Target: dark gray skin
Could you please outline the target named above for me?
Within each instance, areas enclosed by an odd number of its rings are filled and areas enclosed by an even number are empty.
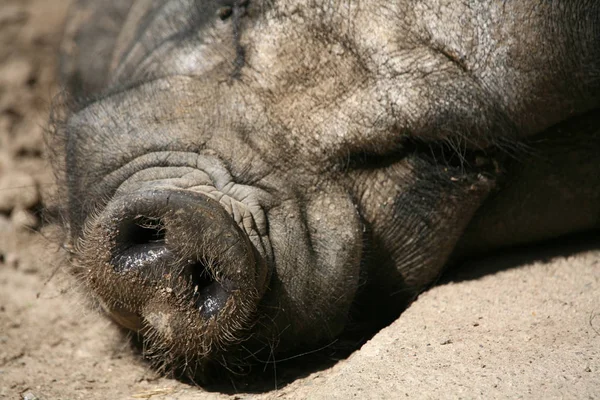
[[[306,1],[78,0],[74,6],[66,32],[61,63],[62,81],[74,100],[51,143],[62,184],[67,225],[77,271],[93,295],[116,322],[143,335],[148,355],[160,364],[201,376],[215,363],[232,370],[286,352],[291,355],[327,344],[348,326],[389,322],[452,262],[496,249],[599,227],[600,216],[600,1],[543,1]]]

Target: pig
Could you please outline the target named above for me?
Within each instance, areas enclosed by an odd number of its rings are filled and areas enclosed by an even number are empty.
[[[60,186],[62,212],[74,271],[92,297],[115,322],[140,336],[145,355],[159,367],[202,379],[220,368],[237,373],[266,360],[320,348],[348,330],[377,329],[393,321],[418,294],[434,283],[448,265],[494,250],[600,227],[600,1],[522,1],[374,0],[367,2],[331,0],[76,0],[70,13],[60,54],[60,77],[66,94],[49,143]]]

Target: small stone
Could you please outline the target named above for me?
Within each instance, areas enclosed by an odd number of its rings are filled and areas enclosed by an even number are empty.
[[[22,394],[22,396],[23,400],[40,400],[40,398],[38,397],[33,393],[29,391]]]
[[[0,9],[0,26],[11,24],[17,24],[22,23],[28,18],[28,14],[22,6],[18,5],[3,5]]]
[[[15,253],[6,253],[4,256],[4,263],[8,266],[14,268],[18,268],[19,262],[19,258],[17,254]]]
[[[0,69],[0,82],[8,86],[16,87],[19,86],[23,86],[30,80],[33,75],[33,69],[30,61],[24,58],[14,58],[3,65]]]
[[[16,171],[9,172],[0,177],[0,213],[9,213],[14,209],[18,207],[25,209],[31,208],[40,202],[40,194],[36,182],[33,177],[25,173]]]
[[[21,208],[15,208],[11,214],[11,220],[14,226],[16,227],[28,229],[35,229],[39,224],[39,219],[35,215],[28,211]]]
[[[11,230],[12,229],[12,225],[10,219],[5,216],[0,214],[0,232],[7,232]]]
[[[41,157],[43,150],[43,122],[35,118],[29,118],[18,124],[17,128],[14,128],[14,136],[11,142],[9,150],[12,156],[21,157]]]

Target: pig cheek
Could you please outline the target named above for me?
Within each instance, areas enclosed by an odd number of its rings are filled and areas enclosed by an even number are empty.
[[[360,265],[362,257],[362,224],[358,213],[353,203],[349,197],[341,193],[332,195],[319,195],[309,202],[307,209],[307,227],[310,233],[314,251],[316,255],[315,284],[315,289],[319,291],[326,300],[323,305],[328,308],[323,311],[340,332],[343,328],[350,306],[354,299],[358,285]]]
[[[350,306],[354,299],[357,290],[362,250],[362,226],[356,209],[347,195],[341,192],[329,192],[309,197],[302,210],[290,205],[272,212],[270,216],[270,237],[275,257],[277,261],[271,286],[263,313],[276,309],[276,314],[272,316],[279,328],[277,335],[280,348],[286,350],[289,343],[312,343],[330,339],[343,329]]]

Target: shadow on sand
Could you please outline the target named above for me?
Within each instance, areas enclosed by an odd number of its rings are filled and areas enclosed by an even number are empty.
[[[508,248],[470,260],[463,262],[447,271],[440,278],[436,285],[452,282],[458,282],[478,279],[484,276],[538,262],[547,263],[558,257],[568,257],[580,253],[600,249],[600,231],[577,234],[566,236],[536,244]]]
[[[242,376],[226,374],[220,376],[212,383],[200,384],[205,390],[233,395],[240,393],[263,393],[282,388],[296,380],[331,367],[341,360],[345,359],[358,349],[384,327],[390,324],[386,323],[353,332],[347,332],[333,342],[302,353],[283,355],[262,365],[255,366],[253,370]],[[448,269],[440,278],[434,286],[448,283],[475,280],[488,275],[537,262],[548,262],[558,257],[567,257],[580,253],[600,249],[600,232],[595,232],[568,236],[538,244],[514,247],[463,262],[456,266]],[[189,380],[181,379],[191,384],[199,384]]]

